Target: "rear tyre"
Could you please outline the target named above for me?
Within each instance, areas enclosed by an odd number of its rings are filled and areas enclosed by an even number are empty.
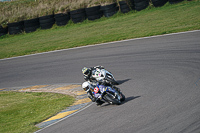
[[[119,100],[121,101],[125,101],[125,95],[120,92],[121,99]]]
[[[105,78],[107,81],[113,85],[118,85],[120,84],[116,81],[115,80],[111,75],[107,74]]]
[[[119,83],[113,79],[108,78],[107,80],[113,85],[119,85]]]
[[[104,97],[105,100],[111,104],[116,104],[117,105],[121,104],[121,100],[120,102],[117,98],[116,100],[113,95],[109,93],[107,93]]]

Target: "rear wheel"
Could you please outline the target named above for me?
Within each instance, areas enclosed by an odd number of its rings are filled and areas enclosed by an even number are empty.
[[[113,79],[108,79],[110,78],[106,79],[113,85],[119,85],[119,83]]]
[[[120,92],[121,99],[119,100],[121,101],[125,101],[125,95]]]
[[[115,80],[112,76],[108,75],[106,75],[106,80],[112,84],[113,85],[118,85],[120,84],[116,81]]]
[[[121,104],[121,101],[115,98],[115,96],[113,94],[107,93],[104,97],[105,100],[111,104],[116,104],[117,105]]]

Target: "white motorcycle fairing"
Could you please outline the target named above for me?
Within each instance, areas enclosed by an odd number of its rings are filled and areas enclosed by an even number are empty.
[[[96,68],[96,69],[92,71],[92,77],[96,79],[98,81],[100,81],[104,80],[111,83],[112,84],[118,84],[115,79],[111,72],[107,71],[108,70],[102,69]]]

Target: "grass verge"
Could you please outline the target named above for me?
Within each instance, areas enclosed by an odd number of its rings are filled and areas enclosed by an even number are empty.
[[[34,125],[41,122],[51,116],[55,114],[69,106],[74,102],[74,98],[71,96],[64,95],[60,94],[50,93],[39,93],[29,92],[23,93],[19,92],[3,91],[5,92],[0,92],[0,132],[3,133],[29,133],[35,131],[39,129]]]
[[[200,0],[194,1],[185,1],[177,4],[171,5],[168,2],[165,6],[157,8],[152,7],[139,12],[135,12],[133,11],[126,14],[118,13],[114,16],[110,18],[102,18],[93,22],[87,20],[82,23],[74,24],[71,22],[67,25],[63,27],[59,27],[55,26],[51,29],[47,30],[39,30],[33,33],[28,34],[24,33],[19,35],[9,35],[5,36],[0,39],[0,59],[5,58],[24,55],[55,50],[75,47],[101,43],[121,40],[133,38],[164,34],[178,32],[194,30],[200,29]]]

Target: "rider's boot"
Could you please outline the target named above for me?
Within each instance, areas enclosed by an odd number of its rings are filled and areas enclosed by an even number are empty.
[[[105,103],[99,99],[96,100],[97,106],[103,105],[101,104]]]

